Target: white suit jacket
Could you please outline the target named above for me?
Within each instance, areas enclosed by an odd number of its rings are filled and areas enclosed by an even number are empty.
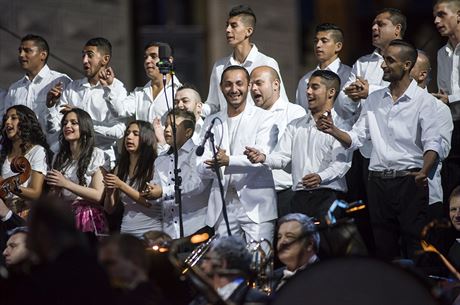
[[[276,198],[273,179],[271,172],[267,167],[260,164],[252,164],[243,153],[246,146],[255,147],[268,154],[275,147],[277,131],[270,112],[246,103],[246,107],[243,112],[234,141],[234,145],[229,160],[229,166],[221,168],[225,195],[229,187],[230,179],[249,218],[256,223],[277,219]],[[201,161],[197,167],[201,177],[214,178],[209,199],[206,225],[214,226],[222,211],[222,202],[216,174]],[[202,138],[213,119],[217,116],[213,129],[215,144],[226,150],[228,156],[230,152],[230,140],[228,134],[227,113],[221,111],[207,118],[202,129]],[[209,141],[206,145],[202,161],[212,159],[212,149]]]

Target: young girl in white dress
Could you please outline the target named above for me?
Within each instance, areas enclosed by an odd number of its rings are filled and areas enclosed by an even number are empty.
[[[105,165],[105,159],[104,152],[95,146],[95,137],[92,119],[86,111],[78,108],[74,108],[64,114],[61,122],[60,145],[59,151],[56,156],[53,163],[53,169],[48,172],[46,178],[47,183],[55,194],[71,205],[76,217],[76,222],[77,228],[84,232],[92,232],[96,234],[103,234],[108,232],[108,227],[106,219],[103,212],[102,199],[104,189],[103,178],[100,167]]]
[[[148,182],[152,181],[154,170],[154,164],[157,154],[157,148],[154,131],[150,123],[138,120],[129,124],[124,135],[122,151],[118,164],[113,173],[108,173],[104,175],[104,181],[106,189],[106,194],[104,203],[106,211],[111,214],[114,211],[116,203],[120,201],[124,204],[124,209],[121,227],[121,232],[131,234],[141,238],[143,234],[151,230],[162,230],[162,220],[161,222],[162,209],[161,205],[153,201],[149,201],[142,197],[142,192],[145,188]]]
[[[0,156],[0,174],[3,179],[16,175],[10,168],[11,162],[15,157],[23,156],[28,160],[31,166],[31,171],[30,178],[25,181],[22,185],[10,188],[11,192],[4,198],[5,202],[9,209],[22,216],[25,216],[30,206],[30,202],[37,199],[41,196],[45,177],[47,169],[52,157],[52,152],[50,151],[48,143],[35,114],[31,109],[23,105],[16,105],[7,109],[6,113],[3,117],[2,126],[2,134]]]

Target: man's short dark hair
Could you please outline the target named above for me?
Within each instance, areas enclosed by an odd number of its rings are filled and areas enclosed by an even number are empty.
[[[294,221],[298,222],[301,226],[301,234],[304,238],[312,240],[315,252],[319,251],[320,236],[316,228],[313,218],[300,213],[291,213],[284,216],[279,219],[277,224],[278,228],[284,223]]]
[[[91,39],[86,42],[85,46],[95,46],[99,52],[103,54],[103,55],[107,55],[112,56],[112,46],[110,42],[110,41],[105,38],[101,37],[97,37]]]
[[[229,18],[237,16],[241,16],[242,22],[247,26],[249,26],[255,29],[256,23],[256,18],[255,14],[251,8],[247,5],[239,5],[232,8],[229,13]]]
[[[336,25],[331,23],[323,23],[316,26],[315,33],[328,31],[326,32],[331,32],[331,36],[335,42],[341,42],[343,43],[344,38],[344,34],[342,29]]]
[[[21,43],[25,42],[26,41],[33,41],[40,51],[45,51],[47,54],[45,59],[45,63],[47,62],[50,50],[47,41],[42,37],[38,35],[32,34],[27,34],[27,35],[21,38]]]
[[[20,226],[15,228],[14,228],[8,231],[7,234],[7,235],[11,237],[11,236],[19,233],[23,233],[27,235],[29,231],[28,227],[26,226]]]
[[[149,42],[144,48],[144,51],[151,47],[158,47],[160,50],[160,47],[164,48],[165,52],[170,55],[173,56],[173,48],[168,43],[164,42],[156,41],[151,41],[153,42]],[[159,57],[165,57],[164,54],[158,54]]]
[[[185,126],[185,128],[190,128],[194,131],[196,123],[196,119],[194,114],[192,112],[185,110],[180,109],[178,108],[174,108],[176,109],[170,111],[167,116],[170,117],[168,116],[174,115],[176,119],[178,118],[182,118]]]
[[[231,71],[237,70],[244,71],[245,76],[246,74],[246,79],[249,85],[250,77],[249,72],[243,67],[236,65],[232,65],[230,66],[229,66],[222,72],[220,84],[222,84],[223,80],[223,76],[224,76],[226,72]]]
[[[394,39],[396,40],[392,40],[389,44],[389,46],[395,46],[400,47],[401,51],[399,52],[399,56],[402,61],[411,61],[410,71],[412,69],[416,62],[418,54],[416,49],[415,46],[408,42],[400,39]]]
[[[407,28],[407,21],[406,17],[399,9],[391,8],[385,8],[380,11],[377,15],[385,13],[389,13],[391,22],[395,26],[399,24],[401,25],[400,36],[403,37]]]
[[[434,4],[437,5],[443,3],[447,3],[450,7],[451,11],[452,9],[456,10],[460,10],[460,0],[439,0]]]
[[[321,78],[323,83],[325,84],[327,89],[329,89],[334,88],[336,93],[335,92],[334,100],[336,99],[340,91],[340,87],[341,83],[339,76],[335,73],[331,71],[327,70],[317,70],[311,75],[310,79],[314,77],[319,77]]]

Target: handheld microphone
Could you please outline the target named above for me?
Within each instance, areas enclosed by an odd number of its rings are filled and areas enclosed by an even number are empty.
[[[159,69],[161,74],[169,74],[173,69],[173,65],[170,61],[170,57],[172,56],[172,51],[170,46],[168,45],[160,45],[158,48],[158,53],[160,60],[157,64],[156,64]]]
[[[205,135],[201,142],[201,144],[197,147],[196,151],[196,155],[198,156],[202,156],[204,152],[204,147],[207,141],[211,135],[211,131],[214,125],[215,121],[217,117],[215,117],[211,122],[211,123],[206,131]]]

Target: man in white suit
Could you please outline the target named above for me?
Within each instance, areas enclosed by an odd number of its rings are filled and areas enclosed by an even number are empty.
[[[272,242],[274,233],[274,224],[277,217],[276,204],[276,196],[273,179],[270,170],[264,166],[251,164],[244,154],[245,147],[254,145],[268,153],[274,148],[276,141],[276,129],[273,123],[271,113],[246,102],[249,89],[249,74],[245,68],[238,66],[229,66],[223,71],[220,86],[222,92],[227,102],[227,109],[210,116],[206,120],[202,130],[206,131],[209,125],[214,122],[213,130],[215,142],[218,147],[217,164],[222,173],[225,199],[229,225],[232,235],[244,236],[247,241],[252,239],[257,240],[264,238]],[[217,179],[215,178],[212,187],[208,206],[207,225],[215,227],[217,233],[227,236],[227,230],[222,211],[222,202]],[[202,176],[210,177],[216,177],[213,167],[214,163],[210,144],[207,144],[203,161],[199,166],[199,171]]]

